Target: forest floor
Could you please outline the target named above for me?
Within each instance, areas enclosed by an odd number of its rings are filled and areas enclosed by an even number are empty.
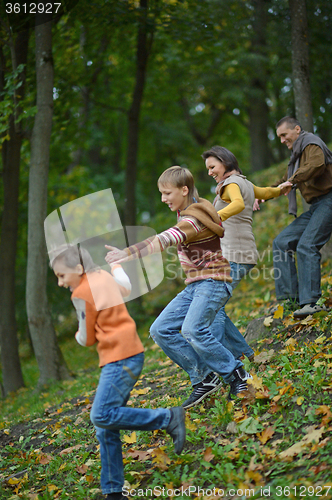
[[[277,327],[270,326],[273,315],[266,313],[265,323],[269,336],[256,344],[255,363],[244,362],[253,375],[253,380],[244,396],[233,402],[227,402],[227,387],[186,413],[187,441],[181,457],[174,454],[172,442],[165,431],[122,433],[126,483],[126,488],[129,498],[157,499],[190,498],[210,499],[281,498],[332,497],[332,410],[332,341],[331,334],[332,312],[319,313],[300,322],[295,322],[281,306],[274,314],[279,319]],[[0,469],[0,485],[1,499],[87,499],[96,500],[102,497],[99,487],[100,464],[98,444],[88,416],[98,378],[98,369],[91,367],[80,371],[72,380],[56,384],[40,392],[25,388],[1,403],[0,444],[1,448]],[[190,392],[190,385],[184,373],[166,357],[150,339],[146,339],[146,361],[143,374],[132,392],[129,405],[143,408],[172,407],[180,404]]]

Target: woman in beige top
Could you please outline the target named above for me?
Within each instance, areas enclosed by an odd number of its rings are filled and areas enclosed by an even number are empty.
[[[234,154],[226,148],[219,146],[215,146],[202,154],[209,175],[214,178],[217,183],[216,194],[214,205],[222,221],[225,232],[221,242],[223,254],[230,263],[231,269],[231,274],[233,281],[231,285],[233,290],[245,275],[254,267],[258,259],[258,253],[252,229],[252,217],[255,198],[265,200],[277,197],[286,191],[286,186],[273,188],[269,187],[264,188],[256,186],[243,176],[237,160]],[[231,351],[236,358],[246,355],[249,359],[253,360],[254,353],[237,328],[227,323],[228,318],[222,306],[215,320],[214,333],[227,349]]]

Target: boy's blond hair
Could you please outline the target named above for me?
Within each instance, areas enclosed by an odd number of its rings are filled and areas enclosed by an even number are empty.
[[[194,183],[194,179],[190,171],[186,168],[178,166],[172,166],[163,172],[159,178],[157,182],[158,186],[165,186],[169,184],[175,187],[179,188],[187,186],[189,191],[188,194],[189,201],[192,203],[194,201],[198,201],[199,196],[198,191]]]

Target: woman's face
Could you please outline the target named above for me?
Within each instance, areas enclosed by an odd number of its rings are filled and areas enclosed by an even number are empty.
[[[217,183],[221,182],[226,171],[226,168],[224,164],[218,159],[212,156],[209,156],[205,161],[206,166],[208,173],[208,175],[214,178]]]

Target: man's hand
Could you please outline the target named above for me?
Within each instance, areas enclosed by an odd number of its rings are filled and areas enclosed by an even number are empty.
[[[291,190],[293,186],[293,184],[291,182],[287,181],[283,183],[282,183],[278,186],[280,189],[281,190],[281,194],[287,195]]]
[[[261,210],[260,209],[260,205],[259,207],[260,203],[266,202],[264,201],[266,200],[255,199],[253,206],[253,211]]]
[[[115,262],[122,262],[128,260],[128,254],[123,250],[118,249],[118,248],[107,245],[104,247],[110,250],[107,254],[105,258],[106,262],[110,265]]]

